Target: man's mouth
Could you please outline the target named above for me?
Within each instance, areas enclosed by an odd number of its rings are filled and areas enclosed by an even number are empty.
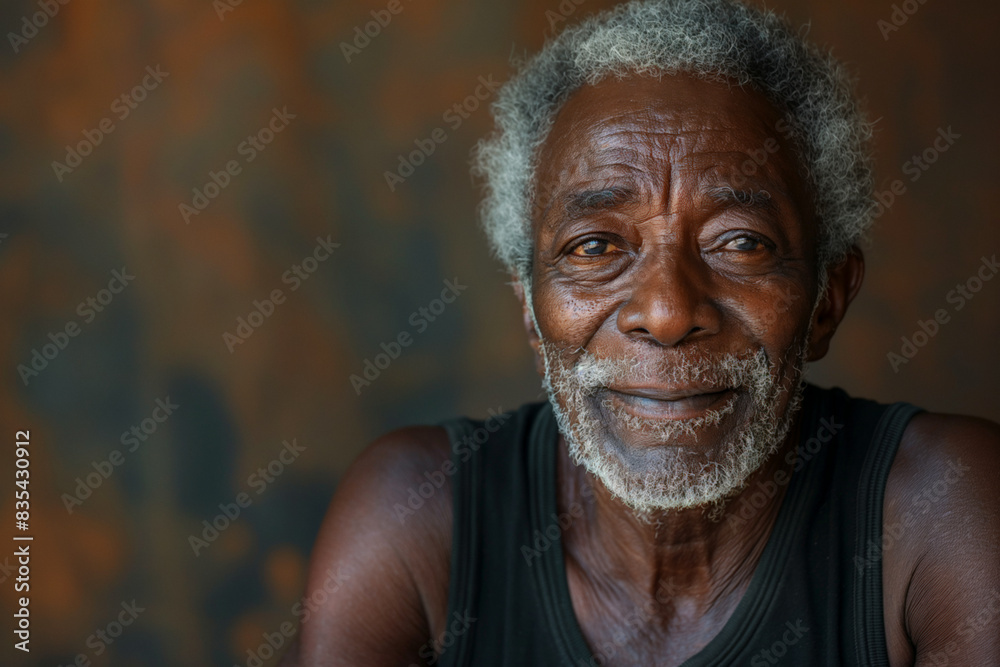
[[[602,392],[612,401],[627,412],[639,418],[654,420],[688,420],[706,416],[709,412],[723,409],[736,395],[736,389],[732,387],[669,387],[616,385],[607,387]]]

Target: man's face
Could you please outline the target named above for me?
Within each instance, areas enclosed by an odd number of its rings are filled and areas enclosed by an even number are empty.
[[[801,366],[811,353],[807,340],[817,294],[816,261],[818,235],[802,167],[792,144],[785,137],[780,115],[758,92],[683,76],[635,77],[589,85],[574,93],[560,111],[540,154],[535,191],[541,193],[534,218],[535,252],[531,287],[539,351],[545,362],[546,386],[572,453],[618,497],[641,512],[701,505],[732,494],[784,439],[800,393]]]

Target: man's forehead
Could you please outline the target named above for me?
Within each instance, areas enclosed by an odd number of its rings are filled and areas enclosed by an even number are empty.
[[[542,150],[542,161],[564,158],[584,159],[593,165],[626,166],[644,158],[661,159],[686,159],[701,163],[710,162],[713,155],[726,150],[745,151],[775,135],[781,114],[761,95],[750,89],[725,82],[699,79],[686,75],[665,75],[658,78],[642,76],[606,80],[577,90],[559,111]]]
[[[631,184],[640,189],[646,179],[683,173],[704,183],[736,176],[741,183],[753,186],[754,182],[784,190],[785,179],[794,179],[798,170],[791,152],[776,150],[787,142],[777,128],[782,126],[781,114],[761,93],[729,82],[700,79],[685,75],[665,75],[659,78],[638,76],[607,80],[578,89],[563,105],[539,154],[536,209],[544,214],[562,194],[562,189],[598,188],[602,183]],[[743,168],[752,152],[758,154],[765,150],[770,164],[756,165],[751,174]]]

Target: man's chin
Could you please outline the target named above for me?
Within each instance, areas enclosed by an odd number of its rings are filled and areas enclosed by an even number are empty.
[[[587,410],[573,418],[580,440],[567,439],[573,459],[593,474],[611,494],[640,514],[694,508],[722,501],[738,492],[750,477],[778,447],[786,432],[787,422],[755,423],[757,415],[743,404],[751,402],[746,392],[737,391],[725,404],[725,409],[713,411],[716,417],[704,413],[693,419],[646,419],[638,426],[632,413],[622,411],[597,395],[586,398]]]
[[[705,461],[692,456],[690,451],[680,447],[667,447],[636,449],[622,443],[609,440],[603,444],[600,452],[581,452],[578,461],[618,500],[638,514],[650,514],[658,512],[683,510],[707,505],[724,499],[737,491],[746,480],[712,474],[712,466],[706,467]]]

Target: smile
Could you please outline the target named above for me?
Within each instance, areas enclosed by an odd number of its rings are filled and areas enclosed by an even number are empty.
[[[706,416],[709,412],[725,408],[729,402],[735,399],[737,393],[733,388],[681,389],[673,389],[669,390],[651,387],[609,387],[604,390],[608,398],[631,415],[642,419],[659,420],[688,420]]]

